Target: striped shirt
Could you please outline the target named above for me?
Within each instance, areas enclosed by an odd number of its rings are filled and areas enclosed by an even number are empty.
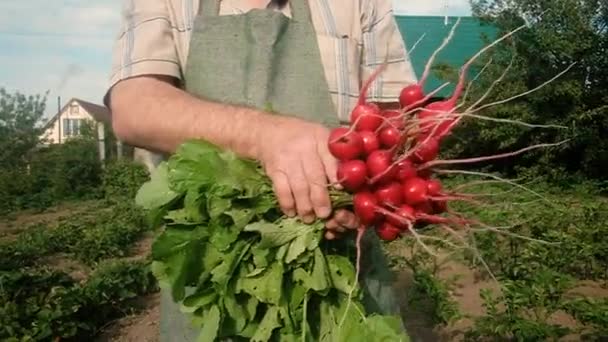
[[[372,85],[368,94],[368,100],[379,102],[396,102],[401,88],[417,80],[405,48],[405,43],[394,18],[391,0],[310,0],[309,5],[319,47],[323,66],[334,104],[341,119],[346,120],[350,111],[355,105],[362,82],[386,59],[389,63],[388,67]],[[124,0],[121,29],[114,44],[110,86],[126,78],[147,74],[168,75],[182,80],[187,60],[189,43],[195,17],[199,9],[199,0]],[[244,13],[252,8],[252,0],[216,0],[220,3],[220,15]],[[290,6],[277,9],[290,18]],[[267,4],[270,0],[258,0]]]

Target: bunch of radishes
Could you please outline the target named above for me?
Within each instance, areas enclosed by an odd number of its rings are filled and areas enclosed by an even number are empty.
[[[460,93],[457,88],[453,97],[445,101],[428,103],[430,96],[424,96],[421,83],[410,85],[404,88],[400,95],[400,110],[382,110],[375,103],[365,103],[365,94],[373,77],[364,85],[357,105],[351,113],[349,127],[340,127],[333,129],[330,135],[328,145],[330,151],[339,161],[337,176],[339,182],[345,190],[353,194],[353,205],[355,213],[363,224],[368,227],[374,226],[380,238],[387,241],[395,240],[403,233],[410,231],[417,224],[423,225],[443,222],[439,216],[447,210],[447,196],[442,193],[442,183],[433,177],[429,168],[420,169],[421,166],[437,158],[442,138],[447,136],[457,121],[449,115],[453,111],[455,102]]]
[[[403,88],[400,98],[401,110],[381,110],[375,103],[359,103],[351,113],[350,127],[338,127],[331,132],[328,145],[331,153],[339,160],[337,179],[345,190],[354,194],[353,201],[354,212],[365,226],[376,226],[376,232],[381,239],[388,241],[395,240],[401,233],[408,232],[417,223],[433,223],[433,217],[446,211],[447,205],[440,181],[431,177],[431,172],[418,170],[419,166],[436,158],[438,154],[441,138],[449,132],[450,125],[447,120],[434,124],[432,120],[418,125],[411,125],[442,113],[431,111],[443,102],[435,102],[427,105],[430,111],[421,106],[425,101],[421,87],[417,84]],[[418,106],[417,116],[404,115],[403,108],[414,109]]]
[[[458,20],[443,43],[428,60],[424,73],[418,83],[409,85],[402,89],[399,99],[400,110],[381,110],[379,106],[365,101],[367,91],[373,81],[386,67],[386,62],[371,75],[362,87],[357,104],[351,113],[349,126],[336,128],[331,132],[328,143],[329,150],[339,161],[337,175],[338,181],[345,190],[353,194],[353,205],[355,213],[366,228],[373,226],[381,239],[391,241],[408,232],[416,233],[413,226],[436,224],[467,226],[475,222],[463,218],[448,209],[447,201],[460,200],[475,202],[470,195],[445,192],[439,180],[433,177],[433,168],[441,165],[479,162],[511,156],[548,145],[542,144],[503,154],[457,160],[436,160],[443,140],[465,116],[455,112],[459,107],[457,103],[463,93],[467,73],[474,60],[490,48],[526,26],[524,25],[509,32],[482,49],[465,63],[460,70],[458,81],[451,96],[443,101],[429,101],[437,90],[426,95],[423,90],[434,57],[448,42],[454,33]],[[357,240],[360,241],[363,229],[359,229]],[[471,110],[475,105],[465,110]]]

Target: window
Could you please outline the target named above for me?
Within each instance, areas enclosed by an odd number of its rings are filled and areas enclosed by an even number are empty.
[[[66,137],[75,136],[80,135],[80,130],[82,122],[82,119],[72,119],[67,118],[63,119],[63,136]]]
[[[73,104],[71,105],[70,106],[70,113],[71,115],[76,114],[78,114],[79,110],[78,105],[74,104]]]

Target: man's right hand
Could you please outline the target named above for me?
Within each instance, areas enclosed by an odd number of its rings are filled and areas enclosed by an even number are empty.
[[[112,123],[116,136],[126,143],[158,152],[171,153],[186,139],[201,138],[219,146],[230,149],[242,157],[256,159],[261,162],[272,181],[279,205],[288,216],[297,215],[310,224],[315,218],[328,218],[331,212],[328,183],[336,183],[337,161],[328,150],[329,129],[319,124],[287,116],[275,115],[252,109],[211,102],[195,97],[176,87],[173,79],[159,76],[149,77],[133,78],[119,82],[111,92]]]
[[[329,135],[329,129],[319,124],[313,123],[290,117],[273,117],[273,123],[263,129],[266,133],[258,142],[256,157],[262,164],[266,173],[272,181],[274,190],[281,208],[285,214],[291,217],[299,215],[305,223],[311,223],[317,218],[324,219],[330,217],[332,209],[328,189],[329,183],[336,183],[337,161],[330,153],[327,146]]]

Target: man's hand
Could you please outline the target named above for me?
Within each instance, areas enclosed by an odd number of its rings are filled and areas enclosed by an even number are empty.
[[[266,133],[259,143],[257,150],[257,158],[262,164],[266,173],[272,181],[275,193],[281,208],[285,214],[291,217],[299,215],[305,223],[311,223],[317,218],[324,219],[330,217],[332,210],[328,189],[329,183],[336,183],[337,161],[330,153],[327,146],[330,131],[322,125],[288,117],[276,117],[276,123],[264,129]]]
[[[359,228],[361,224],[359,220],[354,213],[350,211],[341,209],[335,211],[334,215],[326,222],[326,227],[325,238],[329,240],[333,240],[339,238],[348,230],[355,230]]]

